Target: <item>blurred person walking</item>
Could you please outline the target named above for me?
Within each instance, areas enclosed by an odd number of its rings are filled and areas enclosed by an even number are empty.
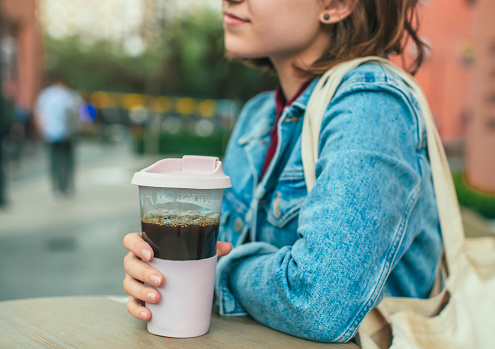
[[[9,161],[11,166],[16,170],[20,165],[21,159],[25,144],[28,139],[28,132],[30,123],[32,118],[32,114],[27,107],[25,108],[17,104],[13,109],[12,115],[13,117],[13,122],[12,126],[10,130],[9,139]]]
[[[8,135],[10,128],[10,123],[11,117],[10,113],[9,102],[5,99],[3,94],[0,92],[0,209],[5,207],[7,205],[6,190],[6,181],[4,167],[5,160],[4,151],[4,145],[3,147],[4,139]]]
[[[23,104],[19,102],[19,95],[18,82],[13,79],[7,79],[4,82],[4,97],[7,102],[7,113],[9,117],[9,126],[6,130],[7,136],[5,140],[4,149],[5,164],[7,173],[17,170],[20,165],[21,157],[25,144],[28,139],[29,130],[32,125],[33,121],[31,109],[28,105]]]
[[[44,141],[48,147],[50,160],[51,176],[53,190],[56,195],[61,194],[66,196],[72,193],[74,186],[74,138],[76,134],[78,109],[81,103],[81,98],[73,91],[68,87],[62,79],[58,78],[54,83],[43,90],[38,97],[35,108],[35,115],[36,125]]]

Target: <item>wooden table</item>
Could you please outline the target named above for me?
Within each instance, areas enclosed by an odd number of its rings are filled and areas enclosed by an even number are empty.
[[[213,315],[209,332],[204,336],[186,339],[178,339],[155,336],[146,331],[146,323],[132,317],[126,310],[127,297],[64,297],[60,298],[39,298],[0,302],[0,348],[144,348],[173,348],[190,349],[203,348],[285,348],[310,348],[353,349],[358,347],[353,344],[326,344],[309,341],[290,336],[263,326],[248,317],[221,317]]]

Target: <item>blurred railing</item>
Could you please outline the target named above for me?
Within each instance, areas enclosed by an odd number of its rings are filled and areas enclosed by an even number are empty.
[[[87,103],[86,108],[92,108],[94,115],[83,124],[82,133],[88,135],[98,136],[103,140],[110,140],[117,129],[115,126],[129,130],[136,152],[150,154],[196,154],[221,156],[224,151],[238,114],[240,102],[230,100],[197,99],[186,97],[155,96],[139,94],[128,94],[99,91],[89,93],[81,90],[81,94]]]

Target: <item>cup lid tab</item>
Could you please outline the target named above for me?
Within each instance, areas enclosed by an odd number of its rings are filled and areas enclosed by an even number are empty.
[[[144,169],[134,174],[131,183],[140,186],[171,188],[200,189],[219,189],[231,187],[231,182],[229,177],[223,172],[222,163],[218,157],[200,156],[185,155],[181,159],[173,158],[163,159]]]

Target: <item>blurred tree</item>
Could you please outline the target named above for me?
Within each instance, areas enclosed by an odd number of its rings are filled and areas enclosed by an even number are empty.
[[[218,13],[210,11],[203,11],[200,13],[194,12],[163,24],[161,39],[149,45],[143,53],[137,56],[127,55],[119,43],[104,41],[87,42],[84,37],[77,36],[58,39],[45,36],[46,65],[48,79],[53,76],[63,76],[72,87],[87,90],[105,90],[163,95],[189,96],[199,98],[225,98],[246,100],[262,90],[271,89],[275,86],[276,80],[274,76],[253,70],[236,61],[229,61],[224,54],[222,25]]]

